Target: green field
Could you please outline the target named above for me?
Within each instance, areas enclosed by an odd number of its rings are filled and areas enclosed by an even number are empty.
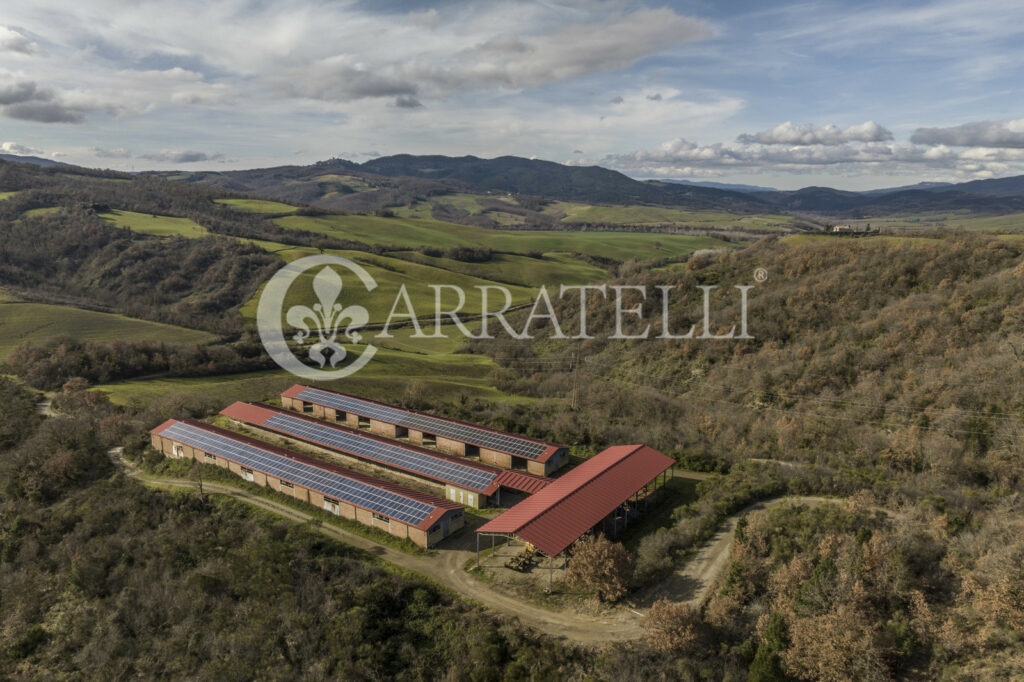
[[[324,183],[342,185],[356,192],[370,191],[375,188],[362,178],[350,175],[330,174],[324,174],[313,178],[317,182]],[[338,192],[328,192],[325,197],[339,193]]]
[[[636,205],[628,206],[603,206],[554,202],[545,207],[544,212],[553,215],[563,215],[560,222],[569,223],[606,223],[630,225],[658,225],[667,224],[700,228],[722,228],[726,227],[765,230],[785,230],[791,227],[793,220],[791,216],[777,215],[741,215],[723,212],[698,212],[666,207]]]
[[[494,254],[489,261],[481,263],[468,263],[442,257],[428,256],[414,251],[396,252],[401,258],[476,277],[526,286],[556,286],[563,283],[569,285],[591,283],[607,279],[609,275],[604,269],[580,260],[566,253],[550,252],[539,258],[509,254]]]
[[[0,360],[23,341],[42,343],[55,337],[70,336],[80,340],[107,342],[121,339],[165,341],[171,343],[205,343],[216,339],[212,334],[113,314],[90,311],[66,306],[16,302],[0,302]]]
[[[494,250],[518,253],[533,251],[580,253],[623,260],[636,257],[646,259],[683,255],[698,249],[729,246],[726,242],[708,237],[671,234],[652,234],[621,232],[545,231],[502,231],[437,221],[352,215],[311,217],[293,216],[276,219],[277,223],[285,227],[312,231],[369,244],[381,244],[412,248],[427,246],[443,248],[462,246],[490,248]]]
[[[291,213],[296,211],[297,207],[283,203],[274,201],[254,199],[218,199],[214,202],[229,206],[237,210],[248,212],[257,213],[275,214],[284,213]]]
[[[493,281],[387,256],[378,256],[359,251],[326,250],[325,253],[349,259],[364,267],[378,285],[373,291],[368,291],[357,282],[344,289],[339,300],[346,305],[355,304],[365,307],[370,314],[370,323],[381,323],[386,320],[401,286],[405,285],[411,302],[418,317],[428,315],[434,308],[435,293],[428,285],[448,284],[461,287],[466,293],[466,303],[462,310],[471,313],[480,309],[480,293],[476,286],[495,285]],[[309,272],[302,275],[290,289],[284,308],[300,304],[311,305],[316,302],[311,282],[317,272]],[[318,254],[318,249],[288,246],[271,242],[253,241],[258,245],[290,262],[300,257]],[[513,297],[514,304],[529,301],[531,290],[521,286],[506,285]],[[261,290],[240,309],[244,317],[255,319]],[[489,308],[496,311],[503,300],[497,292],[491,295]],[[448,306],[457,302],[450,292],[443,292],[443,305]]]
[[[10,198],[18,193],[17,191],[4,191],[0,193],[0,200],[5,200]]]
[[[43,207],[41,208],[31,209],[21,214],[25,217],[31,218],[44,216],[56,212],[60,210],[60,207]]]
[[[121,228],[129,227],[132,231],[161,236],[180,236],[192,238],[207,236],[207,230],[189,219],[176,217],[152,215],[114,209],[106,213],[99,214],[102,218]]]
[[[507,395],[489,386],[489,376],[494,367],[489,358],[464,354],[442,353],[424,355],[379,348],[375,357],[367,366],[351,377],[325,385],[340,391],[349,391],[362,395],[379,398],[400,396],[407,390],[420,390],[437,402],[450,401],[462,396],[508,401],[525,401],[529,399]],[[304,381],[282,370],[197,378],[165,378],[131,381],[99,386],[115,403],[143,405],[171,394],[184,393],[204,396],[225,404],[237,400],[274,402],[281,391],[290,386]]]

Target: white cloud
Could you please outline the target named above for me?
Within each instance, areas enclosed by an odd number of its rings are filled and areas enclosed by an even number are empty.
[[[797,124],[787,121],[771,129],[752,134],[746,133],[739,136],[738,141],[744,143],[754,143],[770,145],[838,145],[850,142],[881,142],[894,139],[892,133],[874,121],[868,121],[842,129],[831,123],[817,129],[811,124]]]
[[[122,159],[131,158],[132,154],[130,150],[123,148],[108,149],[96,147],[93,147],[88,150],[96,157],[101,158],[115,158]]]
[[[1024,149],[1024,118],[1011,120],[971,122],[956,126],[943,128],[918,128],[911,137],[912,142],[923,144],[974,147],[984,147]]]
[[[0,152],[24,156],[27,155],[35,155],[44,153],[42,150],[11,141],[7,141],[0,144]]]
[[[204,152],[187,150],[162,150],[159,152],[143,154],[138,158],[165,163],[194,163],[208,161],[218,161],[223,159],[224,155],[220,153],[214,153],[212,154]]]
[[[965,177],[988,177],[995,173],[1012,171],[1015,163],[1024,162],[1024,150],[1000,150],[973,148],[957,151],[943,145],[933,146],[879,142],[807,145],[721,144],[701,145],[683,138],[675,138],[653,149],[606,156],[601,161],[610,167],[643,177],[708,176],[731,174],[760,174],[768,172],[803,173],[841,172],[847,175],[918,172],[925,170],[943,170]]]
[[[0,26],[0,52],[15,53],[27,56],[34,56],[42,53],[38,45],[28,37],[17,31],[4,26]]]

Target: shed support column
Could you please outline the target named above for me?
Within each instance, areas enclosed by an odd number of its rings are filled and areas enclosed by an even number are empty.
[[[479,532],[476,536],[476,567],[480,569],[480,537]]]
[[[548,593],[551,594],[553,587],[553,557],[549,557],[549,584]]]

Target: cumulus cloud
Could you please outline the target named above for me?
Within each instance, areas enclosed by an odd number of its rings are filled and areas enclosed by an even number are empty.
[[[423,105],[416,97],[409,95],[402,95],[397,97],[394,103],[395,107],[401,108],[414,109],[423,107]]]
[[[771,129],[751,134],[741,134],[736,141],[747,144],[784,145],[837,145],[853,142],[885,142],[893,139],[892,132],[871,120],[842,129],[831,123],[816,129],[812,124],[795,124],[789,120]]]
[[[35,102],[26,102],[8,106],[4,109],[4,113],[7,117],[20,120],[44,123],[81,123],[84,119],[84,113],[80,110],[65,105],[55,101],[39,101]]]
[[[654,93],[656,94],[648,95],[647,94],[646,99],[653,101],[661,101],[663,96],[659,93]]]
[[[663,143],[657,148],[607,156],[602,159],[603,165],[644,177],[711,176],[733,173],[755,174],[764,172],[817,173],[826,170],[850,174],[902,172],[925,169],[950,171],[966,177],[987,177],[1012,170],[1013,164],[1024,161],[1024,150],[972,148],[958,151],[946,145],[931,146],[885,142],[860,142],[831,145],[813,145],[717,144],[701,145],[681,137]]]
[[[66,105],[51,89],[39,87],[36,82],[24,80],[0,85],[0,104],[3,108],[3,115],[9,118],[44,123],[81,123],[84,119],[85,107]]]
[[[429,55],[414,54],[395,57],[385,54],[355,57],[350,54],[333,54],[291,67],[267,78],[268,82],[292,95],[327,101],[346,101],[378,97],[446,97],[456,93],[490,88],[529,89],[590,74],[622,70],[666,48],[709,37],[712,33],[704,22],[677,14],[669,9],[643,9],[627,13],[616,11],[591,21],[575,23],[553,22],[529,33],[508,32],[490,36],[471,45],[460,47],[454,36],[446,48]]]
[[[911,137],[911,141],[918,144],[943,145],[962,147],[984,147],[1024,149],[1024,118],[1011,120],[971,122],[956,126],[943,128],[918,128]]]
[[[131,158],[132,154],[130,150],[123,148],[108,149],[96,147],[93,147],[88,150],[94,155],[99,158],[116,158],[118,159]]]
[[[624,102],[624,98],[621,96],[616,96],[610,100],[611,105],[612,104],[621,104]]]
[[[43,154],[42,150],[11,141],[7,141],[0,144],[0,152],[18,155],[30,155]]]
[[[220,153],[209,154],[205,152],[186,150],[161,150],[163,151],[141,155],[140,158],[153,161],[172,163],[191,163],[222,160],[225,157]]]
[[[4,85],[0,85],[0,105],[8,105],[26,102],[34,100],[45,100],[52,99],[52,93],[47,90],[40,89],[34,81],[20,81],[18,82],[11,82]]]
[[[0,52],[8,52],[19,53],[25,55],[36,55],[41,53],[38,45],[33,41],[21,33],[8,27],[0,26]]]

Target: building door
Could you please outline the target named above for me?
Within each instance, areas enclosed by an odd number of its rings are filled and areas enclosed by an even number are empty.
[[[447,537],[449,533],[449,521],[448,517],[443,517],[441,525],[442,527],[442,537]]]

